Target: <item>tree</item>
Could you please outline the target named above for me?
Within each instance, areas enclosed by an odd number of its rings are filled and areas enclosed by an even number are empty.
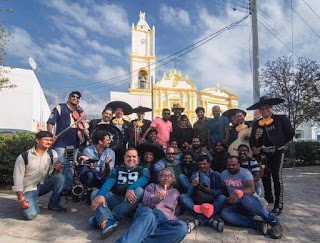
[[[0,20],[0,66],[2,66],[6,63],[5,62],[4,58],[6,54],[7,47],[8,41],[9,41],[11,37],[10,33],[5,30],[3,26],[4,21],[1,18]],[[15,85],[10,83],[9,79],[3,77],[4,69],[1,67],[0,68],[0,92],[2,89],[9,88],[13,88],[17,86]],[[4,10],[2,6],[0,6],[0,13],[6,12],[7,13],[11,13],[14,11],[13,10],[9,8]],[[7,0],[7,2],[10,2],[10,0]]]
[[[320,113],[319,104],[320,106],[320,77],[319,79],[320,69],[319,64],[315,61],[300,57],[294,65],[293,58],[285,57],[280,57],[274,61],[268,61],[265,68],[261,71],[261,79],[264,90],[266,94],[276,97],[281,97],[286,100],[281,107],[276,107],[276,110],[280,110],[286,113],[289,118],[294,129],[296,129],[301,123],[308,122],[315,122],[319,121]]]

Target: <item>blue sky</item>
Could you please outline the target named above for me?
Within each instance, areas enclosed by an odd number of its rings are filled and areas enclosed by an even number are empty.
[[[145,11],[148,24],[156,26],[156,54],[158,60],[171,54],[238,20],[246,15],[247,0],[145,0],[142,8],[139,0],[96,1],[86,0],[72,1],[68,0],[24,1],[13,1],[4,5],[14,9],[14,13],[1,15],[5,22],[5,28],[11,32],[13,37],[9,44],[10,48],[6,57],[6,64],[10,66],[29,69],[28,58],[33,57],[38,65],[36,72],[38,78],[45,91],[51,107],[60,102],[64,102],[68,93],[72,90],[80,90],[83,94],[82,104],[89,114],[97,116],[108,101],[110,91],[127,91],[130,80],[127,75],[113,81],[109,79],[129,72],[129,56],[131,48],[131,22],[137,23],[140,9]],[[251,27],[249,17],[237,27],[224,33],[216,38],[177,60],[175,64],[178,70],[185,74],[196,84],[198,89],[214,87],[219,83],[224,88],[240,96],[240,108],[247,108],[252,102],[252,78],[250,65],[249,46]],[[291,12],[288,4],[291,0],[258,0],[260,63],[261,69],[266,61],[281,56],[291,55]],[[318,46],[320,34],[320,0],[293,0],[293,8],[304,20],[304,22],[294,11],[293,15],[294,31],[294,52],[296,56],[301,56],[316,60],[320,58]],[[167,72],[175,67],[173,62],[157,69],[157,81]],[[312,12],[305,2],[317,13]],[[309,23],[311,29],[303,22]]]

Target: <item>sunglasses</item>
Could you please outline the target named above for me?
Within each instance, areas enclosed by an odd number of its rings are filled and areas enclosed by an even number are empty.
[[[166,153],[169,155],[176,155],[176,153]]]
[[[163,115],[170,115],[170,113],[163,113]]]
[[[72,98],[75,98],[80,99],[80,97],[76,95],[71,95]]]

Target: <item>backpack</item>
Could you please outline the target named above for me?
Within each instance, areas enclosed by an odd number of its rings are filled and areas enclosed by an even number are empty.
[[[26,167],[28,164],[28,150],[27,150],[22,153],[21,154],[22,157],[24,161]],[[52,165],[53,163],[53,154],[52,149],[49,148],[47,151],[47,152],[50,157]]]

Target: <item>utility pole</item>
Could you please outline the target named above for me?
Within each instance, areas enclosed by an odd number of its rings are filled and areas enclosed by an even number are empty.
[[[259,56],[258,35],[257,15],[257,11],[256,0],[250,0],[250,8],[252,24],[252,53],[253,73],[253,102],[255,103],[259,101],[260,95],[260,91],[259,70]]]
[[[154,111],[155,113],[154,108],[154,92],[153,88],[154,90],[153,76],[151,76],[151,107],[152,111],[151,116],[152,114],[152,120],[154,120]]]

